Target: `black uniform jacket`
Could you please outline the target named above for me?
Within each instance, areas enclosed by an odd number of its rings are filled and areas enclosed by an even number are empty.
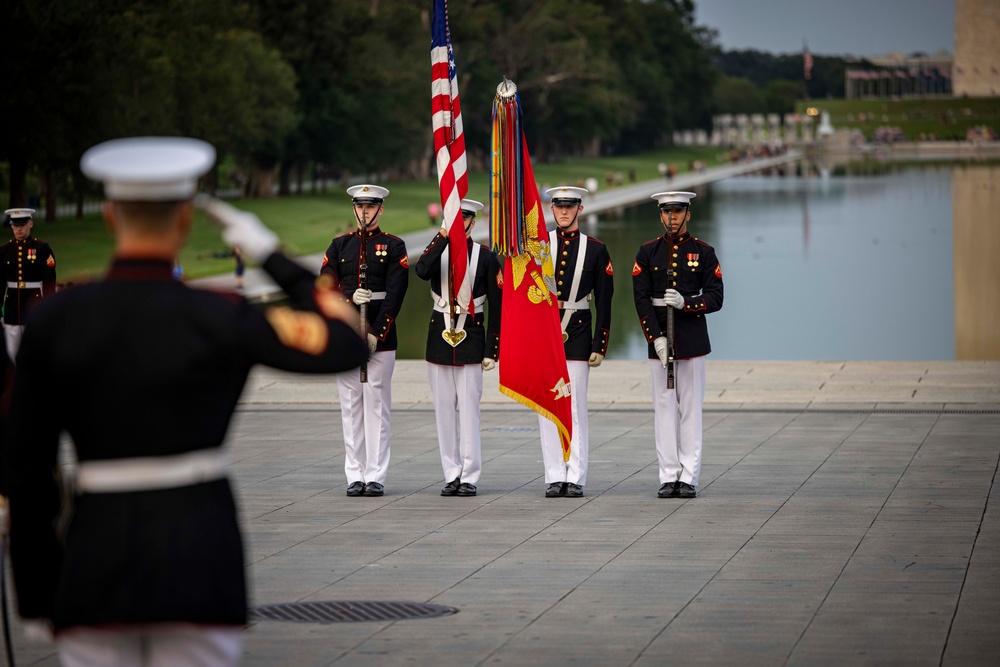
[[[396,350],[398,345],[395,323],[408,286],[409,268],[405,244],[400,238],[386,233],[377,228],[369,232],[367,246],[367,288],[373,292],[387,292],[384,300],[371,300],[367,308],[368,331],[378,338],[377,351]],[[333,239],[324,257],[321,272],[334,277],[348,301],[359,286],[359,275],[361,243],[359,233],[355,231]]]
[[[105,281],[74,287],[43,300],[32,313],[22,341],[12,401],[6,457],[12,521],[11,551],[19,609],[23,617],[52,619],[56,630],[79,625],[134,624],[181,621],[208,624],[244,624],[247,606],[242,546],[229,481],[222,479],[167,489],[78,495],[65,538],[53,528],[59,503],[54,474],[61,431],[69,432],[80,462],[171,455],[221,446],[248,373],[255,362],[292,372],[329,373],[355,368],[367,357],[367,348],[351,325],[321,317],[316,305],[322,295],[312,274],[279,254],[271,254],[263,267],[304,312],[282,307],[261,311],[239,296],[192,289],[173,279],[169,261],[115,260]]]
[[[671,286],[685,298],[685,307],[681,310],[674,309],[674,332],[675,358],[686,359],[710,354],[711,349],[705,315],[720,310],[723,304],[723,285],[721,268],[713,247],[685,232],[671,248],[663,235],[642,245],[638,251],[633,269],[633,285],[635,305],[642,329],[648,343],[648,359],[657,359],[653,343],[654,338],[666,335],[667,306],[652,306],[651,298],[662,299],[666,290]],[[668,286],[668,267],[672,267],[675,273],[673,284]]]
[[[596,329],[592,323],[592,316],[590,308],[574,311],[566,330],[568,337],[564,345],[567,360],[588,360],[593,352],[606,356],[610,333],[612,298],[614,289],[613,278],[613,269],[607,247],[596,238],[588,236],[583,269],[576,300],[582,300],[593,291],[596,317]],[[579,231],[567,232],[557,228],[556,243],[552,250],[556,273],[558,297],[561,302],[569,300],[578,254],[580,235]],[[560,310],[560,322],[565,314],[566,310]]]
[[[426,358],[428,362],[445,365],[461,365],[479,363],[486,357],[497,359],[499,348],[499,333],[500,327],[502,270],[495,254],[480,244],[475,245],[480,245],[479,258],[473,285],[473,298],[486,296],[488,305],[488,320],[484,314],[484,306],[477,307],[475,317],[467,316],[464,327],[466,338],[454,348],[442,338],[442,331],[451,327],[447,313],[432,310],[428,332]],[[415,267],[416,275],[424,280],[428,280],[432,291],[447,300],[448,296],[441,292],[441,259],[444,249],[448,247],[448,238],[439,233],[432,240],[419,259]],[[470,257],[474,241],[467,239],[467,252]]]
[[[0,247],[0,265],[3,271],[3,278],[6,289],[3,308],[4,323],[14,325],[23,325],[29,308],[44,296],[48,296],[54,293],[56,284],[55,258],[49,244],[30,236],[22,241],[12,240]],[[42,289],[16,286],[11,283],[42,283]]]

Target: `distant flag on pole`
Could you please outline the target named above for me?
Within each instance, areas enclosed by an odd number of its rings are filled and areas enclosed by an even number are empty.
[[[465,281],[468,264],[466,237],[460,202],[468,193],[467,161],[454,54],[451,42],[446,0],[435,0],[433,10],[431,52],[432,76],[432,119],[433,137],[444,225],[449,241],[449,255],[452,274],[450,284],[457,288],[456,301],[465,310],[472,310],[472,286]]]
[[[805,41],[803,41],[803,71],[805,80],[811,80],[811,72],[813,67],[814,61],[812,56]]]

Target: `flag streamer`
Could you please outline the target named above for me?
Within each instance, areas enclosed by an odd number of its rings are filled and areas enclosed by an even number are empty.
[[[518,255],[525,252],[523,227],[521,223],[524,217],[524,153],[521,140],[523,136],[521,103],[514,84],[505,78],[498,87],[492,110],[491,173],[491,243],[493,251],[504,256]]]

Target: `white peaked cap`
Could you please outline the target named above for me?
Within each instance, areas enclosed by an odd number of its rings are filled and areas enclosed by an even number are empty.
[[[8,209],[4,212],[8,217],[10,219],[31,218],[35,212],[35,209],[25,208],[11,208],[13,209]]]
[[[389,194],[389,190],[380,186],[368,184],[363,184],[350,187],[345,191],[358,203],[371,203],[380,202]]]
[[[690,204],[690,200],[697,196],[694,192],[683,192],[675,191],[673,192],[664,192],[655,194],[650,197],[657,201],[661,208],[667,205],[682,205],[686,206]]]
[[[475,200],[467,199],[461,199],[461,209],[465,211],[469,211],[473,213],[476,213],[480,211],[484,208],[484,204]]]
[[[135,137],[108,141],[97,145],[84,152],[80,164],[81,171],[90,179],[103,182],[105,187],[105,196],[109,199],[123,201],[167,201],[188,199],[196,193],[198,178],[206,173],[215,162],[216,152],[210,144],[197,139],[177,137]]]
[[[545,194],[549,195],[552,200],[570,200],[581,201],[584,195],[589,194],[589,190],[580,187],[570,186],[557,186],[559,187],[550,188],[545,191]]]

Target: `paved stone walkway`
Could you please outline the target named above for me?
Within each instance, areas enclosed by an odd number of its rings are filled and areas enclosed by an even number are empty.
[[[844,363],[710,362],[705,417],[705,457],[698,499],[659,500],[645,362],[611,361],[591,373],[590,469],[584,499],[545,499],[536,421],[532,413],[496,393],[496,373],[489,373],[483,412],[484,474],[475,498],[445,498],[423,361],[399,361],[394,381],[393,450],[386,495],[381,498],[347,498],[335,386],[330,378],[304,378],[268,371],[255,372],[235,419],[229,449],[244,522],[253,605],[295,601],[416,601],[454,606],[458,614],[432,619],[319,625],[259,621],[245,629],[245,666],[396,665],[844,665],[994,665],[1000,648],[1000,490],[996,483],[1000,448],[1000,362]],[[27,644],[15,626],[19,665],[56,665],[51,644]]]

